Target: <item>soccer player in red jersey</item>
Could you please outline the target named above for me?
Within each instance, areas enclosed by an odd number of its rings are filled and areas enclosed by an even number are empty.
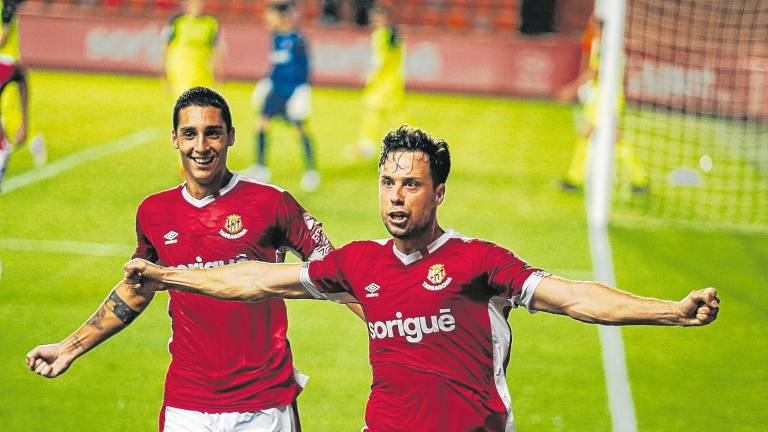
[[[182,270],[161,267],[139,259],[126,263],[126,281],[139,290],[174,289],[228,299],[251,301],[277,298],[312,298],[360,302],[367,320],[373,381],[365,418],[367,431],[512,431],[514,426],[505,373],[509,359],[511,331],[506,319],[511,309],[521,306],[527,309],[565,315],[584,322],[615,325],[638,324],[693,326],[708,324],[717,317],[719,300],[713,287],[692,292],[680,302],[643,298],[593,282],[579,282],[563,279],[531,266],[501,246],[460,235],[452,230],[443,230],[437,222],[437,210],[444,200],[450,160],[447,144],[417,129],[403,127],[386,135],[379,165],[379,193],[381,217],[392,238],[387,240],[354,242],[335,250],[322,259],[303,264],[270,264],[250,262],[207,270]]]
[[[21,123],[17,130],[15,138],[15,141],[19,147],[26,141],[28,118],[28,88],[26,68],[17,60],[7,55],[0,54],[0,96],[8,84],[14,82],[18,83],[21,106]],[[11,154],[13,150],[13,145],[6,135],[2,124],[0,124],[0,187],[1,189],[4,175]]]
[[[235,143],[235,133],[226,101],[217,93],[205,87],[195,87],[182,94],[176,102],[173,119],[173,144],[179,150],[186,180],[182,185],[147,197],[139,206],[136,219],[137,245],[134,257],[177,268],[212,268],[249,260],[279,262],[286,249],[292,249],[304,260],[321,258],[333,249],[320,223],[301,207],[289,193],[231,172],[226,165],[228,149]],[[160,418],[160,431],[208,431],[207,425],[219,425],[213,430],[226,431],[242,430],[292,432],[300,429],[294,403],[306,379],[294,370],[290,347],[286,339],[287,321],[285,303],[278,298],[256,303],[226,302],[195,294],[175,291],[170,293],[169,312],[172,319],[173,336],[169,345],[172,360],[166,377],[164,402]],[[38,346],[27,355],[28,366],[38,374],[52,378],[64,373],[74,360],[132,322],[153,298],[153,293],[141,293],[122,281],[111,292],[96,313],[70,336],[57,344]]]

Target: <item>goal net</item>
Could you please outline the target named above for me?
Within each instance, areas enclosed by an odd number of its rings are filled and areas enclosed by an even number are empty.
[[[618,222],[659,222],[768,232],[768,0],[627,0],[624,30],[624,87],[627,104],[619,121],[619,132],[634,163],[617,164],[612,219]],[[646,177],[648,189],[631,185],[637,177]]]

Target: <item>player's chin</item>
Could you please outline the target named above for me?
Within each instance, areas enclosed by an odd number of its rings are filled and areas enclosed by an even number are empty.
[[[409,237],[410,231],[407,226],[400,226],[387,221],[385,221],[385,226],[388,231],[392,237],[399,239],[405,239]]]

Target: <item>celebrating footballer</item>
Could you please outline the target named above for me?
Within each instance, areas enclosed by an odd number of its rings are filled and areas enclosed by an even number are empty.
[[[450,163],[448,144],[420,130],[404,126],[384,137],[379,167],[379,197],[381,217],[391,239],[371,241],[356,241],[305,264],[279,264],[250,261],[207,269],[186,269],[160,266],[143,259],[135,259],[126,264],[125,288],[150,296],[154,291],[171,289],[174,297],[196,292],[220,299],[253,302],[271,302],[281,298],[318,299],[360,303],[367,321],[373,380],[365,416],[364,431],[514,431],[511,400],[505,375],[510,353],[511,331],[506,319],[511,309],[519,307],[567,316],[583,322],[610,325],[644,324],[649,325],[701,326],[716,320],[720,303],[715,288],[697,289],[678,302],[636,296],[598,283],[566,280],[533,266],[501,246],[440,227],[436,212],[445,199]]]

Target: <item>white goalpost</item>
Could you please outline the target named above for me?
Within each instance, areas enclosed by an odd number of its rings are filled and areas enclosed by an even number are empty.
[[[611,197],[613,188],[616,130],[618,119],[617,95],[621,84],[625,7],[624,0],[596,1],[596,14],[602,18],[604,24],[600,49],[600,84],[596,128],[590,139],[587,176],[587,209],[590,247],[595,280],[610,286],[616,286],[611,250],[607,229],[610,218]],[[600,325],[599,331],[612,427],[613,432],[633,432],[637,430],[633,401],[627,371],[623,342],[620,328]]]
[[[603,24],[600,54],[597,118],[594,132],[590,138],[586,190],[589,235],[594,277],[598,281],[616,287],[608,230],[608,225],[682,227],[701,230],[736,231],[759,235],[768,234],[768,2],[761,0],[726,1],[722,0],[596,0],[595,9]],[[637,428],[621,333],[617,327],[599,327],[613,432],[635,432]]]

